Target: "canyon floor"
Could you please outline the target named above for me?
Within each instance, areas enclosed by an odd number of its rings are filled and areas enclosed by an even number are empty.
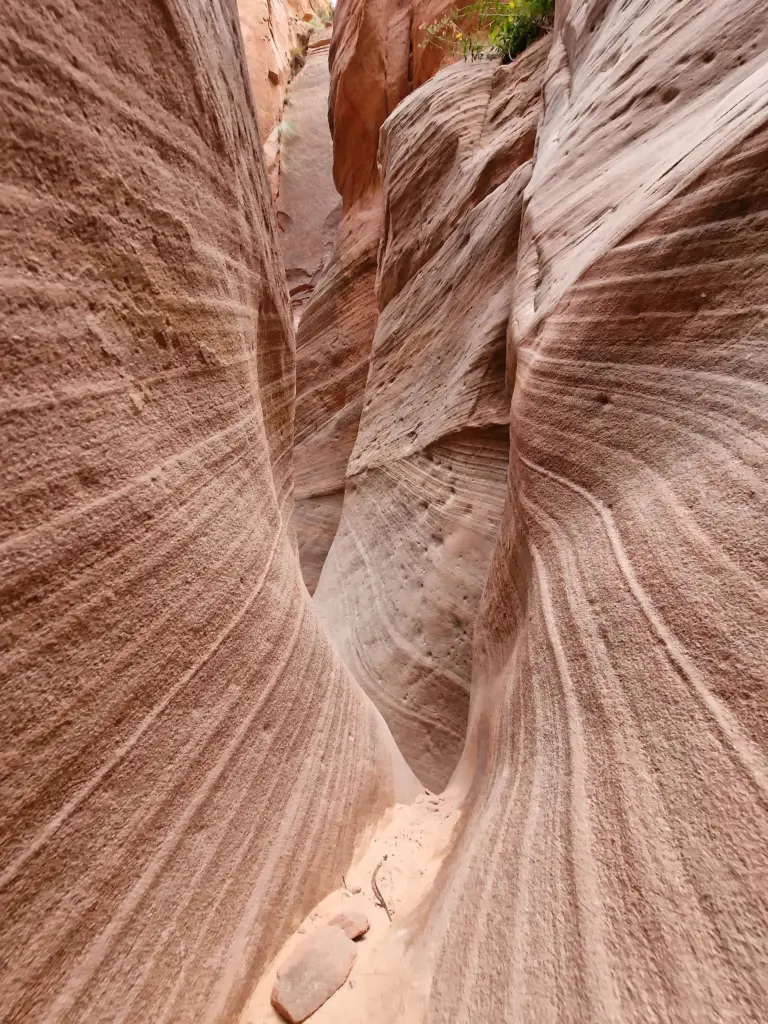
[[[281,950],[248,1001],[239,1024],[273,1024],[281,1019],[269,1003],[277,969],[305,934],[331,920],[341,911],[352,909],[365,912],[371,925],[362,939],[348,980],[310,1019],[325,1024],[336,1022],[390,1024],[423,1019],[427,1008],[430,976],[428,964],[419,964],[419,958],[409,946],[407,925],[429,894],[442,861],[448,851],[460,812],[457,799],[421,794],[412,804],[394,806],[384,817],[372,837],[365,837],[339,887],[319,903]],[[377,867],[376,879],[391,915],[378,903],[371,882]]]

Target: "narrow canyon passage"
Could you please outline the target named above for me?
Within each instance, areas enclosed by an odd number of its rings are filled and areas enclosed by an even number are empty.
[[[0,843],[0,1024],[278,1024],[280,1018],[332,1024],[763,1024],[768,1017],[768,561],[768,26],[762,0],[537,0],[538,20],[513,55],[478,6],[486,36],[466,40],[475,30],[439,0],[282,0],[9,0],[0,7]],[[528,11],[527,1],[501,12],[510,32]]]
[[[632,825],[621,841],[636,851],[643,820],[664,818],[668,800],[680,816],[647,859],[693,864],[703,851],[692,834],[684,778],[642,791],[637,783],[680,761],[675,749],[686,719],[699,721],[701,748],[724,770],[718,730],[733,727],[732,742],[763,779],[765,752],[742,727],[729,720],[689,653],[705,634],[683,641],[654,604],[653,590],[679,587],[660,576],[655,558],[664,546],[651,524],[664,521],[701,556],[688,464],[703,436],[686,379],[713,372],[717,356],[700,365],[681,349],[707,319],[705,290],[688,305],[678,288],[689,266],[698,278],[706,261],[765,271],[758,249],[730,253],[742,218],[761,234],[767,182],[761,146],[738,156],[738,169],[707,175],[705,154],[690,193],[683,174],[661,203],[661,227],[653,231],[653,203],[643,208],[621,177],[631,165],[633,119],[612,125],[619,169],[600,167],[606,189],[615,189],[614,243],[585,184],[559,198],[574,223],[561,244],[575,249],[557,300],[546,274],[529,270],[544,259],[530,219],[540,200],[545,211],[558,192],[545,170],[537,189],[535,149],[557,134],[542,110],[542,84],[564,74],[563,58],[548,35],[509,65],[458,62],[405,96],[380,126],[375,172],[362,195],[347,200],[335,247],[298,328],[297,526],[303,570],[320,620],[349,669],[380,710],[411,767],[437,793],[449,782],[464,747],[473,669],[476,701],[463,763],[441,805],[420,796],[421,815],[399,804],[376,837],[357,848],[352,893],[344,883],[314,909],[263,977],[242,1018],[243,1024],[275,1020],[269,1001],[278,968],[305,935],[321,932],[344,905],[360,907],[372,921],[346,983],[312,1019],[357,1021],[555,1019],[560,979],[546,972],[546,924],[535,943],[529,930],[503,946],[525,945],[525,961],[514,966],[495,947],[507,924],[505,883],[527,901],[533,876],[562,915],[589,915],[590,937],[574,921],[561,933],[577,946],[590,941],[599,980],[563,1019],[633,1019],[634,1007],[612,976],[611,960],[634,965],[650,990],[657,984],[633,944],[627,918],[613,920],[600,895],[603,884],[626,915],[627,894],[615,859],[601,856],[594,829],[607,829],[609,846],[623,834],[607,807],[618,807]],[[706,945],[685,961],[678,940],[671,939],[670,956],[696,988],[676,996],[676,1020],[707,1020],[707,999],[737,999],[748,1020],[755,1007],[723,980],[705,981],[697,962]],[[677,114],[638,144],[634,170],[640,190],[667,175],[686,146],[702,146],[702,134],[673,143]],[[351,165],[337,167],[337,182],[360,185],[359,151],[351,154],[342,132],[359,129],[359,112],[339,100],[345,73],[375,92],[371,68],[342,65],[331,104],[335,148]],[[607,110],[620,109],[629,57],[625,23],[617,17],[601,46],[621,45],[620,71],[606,96]],[[376,903],[369,873],[387,850],[387,892],[404,903],[390,923]],[[494,842],[484,849],[458,817],[466,799],[481,802]],[[471,930],[484,918],[489,939],[476,932],[468,962],[460,942],[452,952],[447,913]],[[693,908],[707,895],[693,883],[685,896],[688,936],[707,934],[706,915]],[[643,650],[660,690],[632,689],[627,666]],[[493,734],[517,767],[490,784],[488,745]],[[711,64],[702,17],[676,44],[699,47],[699,66]],[[575,138],[588,138],[590,90],[569,113]],[[580,219],[605,238],[594,251],[580,252]],[[750,603],[743,592],[729,629],[749,631]],[[516,844],[543,815],[536,858]],[[455,891],[438,901],[429,889],[447,855],[440,879]],[[721,789],[713,777],[705,785],[720,808],[737,777]],[[713,618],[704,644],[721,649],[726,635]],[[661,912],[652,900],[632,927],[647,927]],[[695,585],[695,606],[711,602],[704,574]],[[511,393],[518,382],[512,420],[513,474],[508,478]],[[442,926],[443,959],[452,968],[441,975],[434,944]],[[666,412],[671,402],[688,411],[685,428]],[[498,861],[504,845],[517,851],[517,867]],[[756,306],[748,336],[765,339]],[[765,949],[765,906],[753,919]],[[737,208],[726,197],[732,186],[748,195]],[[722,451],[719,472],[742,474]],[[762,276],[755,292],[747,287],[747,306],[767,290]],[[749,813],[741,821],[741,841],[749,843]],[[647,48],[635,41],[637,62],[649,61]],[[599,116],[591,128],[611,139]],[[706,726],[698,700],[715,716]],[[339,51],[348,30],[341,13]],[[559,143],[539,161],[569,149]],[[734,351],[726,328],[721,351]],[[576,907],[563,898],[575,885]],[[756,394],[751,412],[765,413]],[[679,672],[694,692],[680,690]]]
[[[455,65],[402,103],[383,127],[374,176],[362,198],[347,204],[333,250],[299,323],[297,332],[296,519],[301,565],[321,621],[351,672],[382,713],[406,759],[423,783],[435,791],[443,790],[459,760],[467,726],[473,627],[504,508],[509,454],[509,379],[506,340],[523,191],[530,174],[543,70],[550,42],[544,38],[509,68],[490,62]],[[308,163],[294,191],[314,196],[318,180]],[[356,168],[341,168],[335,176],[343,182]],[[346,123],[335,116],[337,140]],[[290,241],[286,263],[295,261]]]
[[[278,193],[276,205],[280,248],[285,268],[295,328],[331,250],[340,215],[341,200],[334,188],[332,170],[332,143],[327,116],[330,75],[328,63],[331,25],[324,25],[310,34],[303,65],[287,88],[280,129]]]
[[[430,797],[422,793],[409,805],[397,805],[387,813],[374,834],[362,841],[352,864],[336,888],[312,910],[266,970],[246,1004],[238,1024],[277,1024],[279,1017],[270,1001],[279,969],[300,945],[323,933],[338,914],[361,914],[369,924],[345,983],[310,1016],[314,1024],[385,1024],[424,1020],[428,1010],[430,971],[429,959],[414,948],[406,926],[424,905],[450,846],[460,813],[456,797]],[[378,903],[371,881],[375,876],[388,910]]]

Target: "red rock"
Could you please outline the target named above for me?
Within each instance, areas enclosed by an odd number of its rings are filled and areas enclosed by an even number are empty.
[[[327,30],[314,39],[303,68],[290,85],[284,123],[286,129],[281,140],[280,183],[277,207],[280,230],[280,243],[292,305],[294,324],[298,320],[314,288],[323,267],[330,254],[339,220],[341,200],[335,189],[332,174],[332,142],[327,121],[329,76],[328,59],[329,34]]]
[[[330,112],[334,137],[334,178],[343,197],[345,215],[360,200],[370,196],[379,189],[377,158],[380,128],[388,116],[411,91],[429,79],[446,56],[430,46],[423,47],[422,23],[438,19],[456,5],[443,0],[347,0],[338,6],[335,16],[331,76]]]
[[[2,862],[0,886],[0,1016],[16,1022],[227,1022],[235,1020],[250,986],[296,925],[295,893],[312,906],[339,882],[360,836],[398,796],[403,766],[387,730],[322,633],[301,581],[291,527],[294,341],[275,223],[233,5],[215,0],[140,0],[106,5],[100,0],[41,4],[7,0],[0,5],[0,101],[3,155],[0,254],[4,278],[0,365],[0,537],[2,544],[0,707]]]
[[[306,1019],[328,1000],[344,983],[348,976],[356,956],[356,946],[340,927],[322,926],[305,938],[279,967],[271,998],[272,1004],[284,1019],[292,1024],[298,1024]]]
[[[372,345],[355,445],[347,463],[343,513],[315,594],[315,605],[346,664],[380,708],[397,741],[422,782],[439,791],[445,786],[462,753],[468,711],[473,629],[504,506],[509,457],[508,423],[510,396],[506,378],[506,338],[524,191],[529,179],[548,42],[545,38],[509,67],[487,62],[458,64],[443,71],[401,103],[382,128],[380,151],[387,232],[379,251],[379,293],[382,307]],[[324,464],[318,451],[313,465]]]
[[[324,13],[330,10],[325,0],[240,0],[237,5],[251,88],[256,107],[260,137],[264,147],[273,195],[278,193],[280,158],[280,128],[287,87],[294,73],[297,52],[307,45],[311,31],[307,24],[318,13]]]
[[[366,914],[360,911],[352,910],[343,911],[329,921],[329,925],[341,928],[350,939],[355,939],[363,935],[369,929],[369,922]],[[349,891],[354,892],[354,887]],[[356,887],[359,893],[359,887]]]
[[[362,397],[356,379],[346,422],[342,377],[332,367],[317,387],[336,405],[311,440],[322,465],[321,430],[334,419],[348,423],[363,406],[352,458],[347,458],[341,524],[321,573],[314,599],[342,655],[366,684],[421,773],[442,767],[430,762],[435,735],[442,727],[461,750],[460,691],[472,683],[471,713],[455,790],[465,794],[462,827],[425,912],[435,965],[428,1020],[541,1024],[552,1021],[735,1020],[758,1024],[767,1018],[762,956],[767,919],[766,504],[768,23],[760,0],[559,0],[542,101],[520,106],[530,82],[503,89],[532,59],[536,48],[502,69],[487,91],[478,129],[462,139],[461,124],[489,68],[454,68],[406,100],[396,58],[409,41],[411,11],[350,0],[339,15],[332,104],[337,177],[348,227],[361,204],[378,196],[377,153],[384,166],[384,216],[378,271],[380,311],[369,360],[333,331],[344,325],[329,303],[324,334],[369,371]],[[448,424],[509,414],[510,456],[501,458],[485,547],[472,548],[456,525],[472,499],[482,446],[469,453],[441,437]],[[433,552],[483,593],[473,615],[462,617],[451,600],[457,584]],[[486,131],[499,142],[500,166],[479,163]],[[328,430],[326,465],[344,462],[336,431]],[[434,661],[446,679],[427,704]],[[456,487],[457,467],[463,460],[466,485]]]
[[[765,542],[768,513],[768,263],[768,24],[765,2],[559,2],[532,171],[525,199],[509,324],[508,371],[515,381],[510,426],[512,453],[505,510],[474,633],[471,719],[459,790],[467,786],[460,840],[441,869],[447,888],[434,901],[440,963],[432,980],[429,1019],[483,1022],[733,1022],[760,1024],[768,1019],[765,955],[768,932],[768,570]]]
[[[335,126],[346,233],[316,294],[314,342],[303,354],[301,401],[323,414],[316,427],[301,418],[301,471],[326,527],[345,499],[344,521],[317,592],[331,630],[351,647],[356,624],[382,709],[430,693],[421,755],[411,713],[397,724],[427,771],[447,769],[428,749],[439,729],[460,743],[457,692],[472,685],[467,740],[453,784],[462,818],[398,968],[429,991],[424,1020],[480,1024],[764,1022],[768,779],[766,506],[768,29],[761,0],[559,0],[533,154],[516,161],[514,126],[527,85],[506,89],[530,55],[493,75],[477,133],[465,131],[489,67],[452,69],[441,81],[464,87],[402,98],[421,77],[422,55],[413,45],[420,5],[348,0],[336,42]],[[301,584],[293,533],[294,341],[273,216],[232,3],[219,0],[6,2],[0,6],[0,105],[3,115],[0,539],[2,543],[0,976],[4,1018],[17,1024],[230,1023],[295,920],[338,882],[361,835],[393,801],[416,793],[384,725],[335,652]],[[383,121],[394,110],[384,137],[384,191],[375,166]],[[342,592],[329,585],[333,559],[348,569]],[[454,602],[457,581],[475,601],[467,615]],[[351,549],[357,528],[370,570]],[[399,143],[418,139],[424,163]],[[378,272],[381,318],[371,282]]]
[[[380,128],[397,104],[436,70],[444,55],[424,43],[423,22],[435,20],[454,6],[445,0],[402,3],[398,0],[349,0],[336,8],[330,58],[331,72],[328,114],[333,134],[333,179],[343,201],[343,215],[331,256],[308,303],[297,332],[296,527],[303,574],[309,591],[313,594],[338,526],[344,492],[347,462],[352,451],[361,414],[370,350],[378,318],[376,290],[377,255],[382,233],[382,197],[377,158]]]
[[[368,359],[378,316],[375,294],[376,260],[380,237],[380,200],[364,210],[358,205],[353,215],[342,221],[334,250],[316,285],[297,328],[296,443],[294,448],[296,525],[303,576],[310,593],[314,591],[338,525],[343,497],[347,462],[355,444],[368,369]]]

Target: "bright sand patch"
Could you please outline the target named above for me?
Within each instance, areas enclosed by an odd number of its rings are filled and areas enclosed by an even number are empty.
[[[422,1020],[428,1000],[430,971],[419,969],[419,959],[405,945],[412,915],[430,889],[449,845],[461,809],[451,798],[422,795],[411,805],[395,805],[384,817],[374,835],[357,852],[352,866],[345,876],[347,888],[338,888],[317,905],[286,943],[259,982],[241,1014],[240,1024],[277,1024],[281,1019],[269,1002],[277,968],[305,935],[342,911],[359,910],[369,917],[370,929],[358,943],[358,954],[347,981],[310,1019],[313,1024],[392,1024]],[[371,883],[372,875],[379,864],[376,880],[381,893],[392,914],[392,921],[376,902]],[[360,893],[350,892],[359,887]]]

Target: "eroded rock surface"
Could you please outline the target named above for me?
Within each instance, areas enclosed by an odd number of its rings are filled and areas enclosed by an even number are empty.
[[[240,26],[247,59],[250,85],[256,107],[260,139],[264,146],[268,172],[273,193],[277,196],[278,188],[281,142],[281,123],[288,84],[302,66],[311,34],[310,23],[316,22],[319,15],[327,16],[329,5],[323,0],[237,0]]]
[[[367,915],[360,911],[351,910],[341,912],[330,920],[329,925],[339,927],[351,939],[357,939],[366,933],[369,927],[369,923]]]
[[[281,942],[348,866],[357,836],[397,795],[413,787],[380,717],[350,677],[319,627],[301,581],[292,534],[293,336],[274,220],[233,4],[137,1],[130,4],[6,2],[0,10],[0,107],[3,124],[0,253],[3,269],[2,421],[0,804],[0,975],[3,997],[0,1019],[21,1023],[228,1022]]]
[[[421,25],[433,22],[452,8],[443,0],[345,0],[336,13],[331,51],[331,91],[329,108],[334,139],[334,177],[345,204],[345,214],[359,201],[379,191],[380,184],[377,160],[380,127],[401,101],[433,75],[446,55],[435,47],[421,45],[426,39]]]
[[[278,206],[278,222],[280,230],[280,246],[285,266],[294,320],[297,323],[333,246],[339,221],[341,200],[334,186],[332,174],[332,143],[327,121],[329,76],[328,57],[330,28],[313,36],[304,66],[289,88],[283,118]]]
[[[350,469],[341,527],[315,599],[335,641],[389,716],[420,772],[446,775],[445,744],[416,747],[416,715],[391,696],[418,696],[426,737],[457,742],[469,675],[472,693],[465,755],[443,801],[422,795],[382,826],[347,876],[372,917],[354,969],[360,976],[317,1010],[318,1022],[534,1024],[762,1024],[767,1018],[768,855],[766,478],[768,369],[768,25],[759,0],[560,0],[534,147],[535,74],[504,90],[537,51],[507,69],[453,68],[455,118],[429,89],[398,108],[387,129],[385,193],[365,171],[350,173],[345,233],[301,323],[323,328],[334,375],[303,375],[299,396],[301,506],[320,524],[309,548],[317,566]],[[290,311],[233,5],[221,1],[35,2],[0,7],[3,303],[2,394],[0,813],[0,1017],[15,1024],[218,1023],[237,1019],[247,991],[312,906],[339,883],[357,841],[395,798],[410,802],[416,789],[381,719],[336,654],[301,584],[292,527],[293,355]],[[360,139],[408,90],[415,10],[349,0],[337,52],[389,98],[361,95]],[[319,328],[301,348],[306,371],[323,366]],[[375,905],[369,879],[387,855],[382,888],[395,916]],[[263,990],[248,1022],[271,1018],[269,973]],[[456,596],[480,592],[479,614],[465,614]],[[395,127],[432,157],[402,149]],[[337,890],[325,918],[352,901]],[[423,175],[419,206],[406,183]]]
[[[510,338],[518,363],[511,418],[512,456],[507,508],[475,636],[470,736],[461,781],[470,787],[461,834],[426,932],[436,952],[429,1020],[533,1022],[762,1021],[768,1012],[766,846],[768,654],[761,625],[768,615],[768,572],[761,541],[768,503],[766,451],[768,362],[765,303],[768,292],[768,28],[763,4],[573,2],[560,5],[532,177],[527,190]]]
[[[396,0],[348,0],[336,10],[330,56],[331,70],[329,117],[333,135],[333,178],[343,201],[343,217],[332,253],[297,331],[296,523],[304,580],[313,594],[339,522],[347,462],[354,446],[361,411],[369,358],[379,310],[376,294],[377,260],[383,225],[383,201],[377,157],[381,125],[402,99],[434,73],[444,55],[430,46],[422,47],[424,36],[421,26],[448,11],[452,5],[440,2],[402,4]]]
[[[508,429],[510,394],[506,381],[505,352],[524,188],[530,177],[543,68],[549,41],[543,40],[511,67],[495,63],[460,64],[445,70],[403,102],[383,127],[381,151],[387,228],[380,255],[380,294],[384,307],[374,336],[358,434],[348,466],[343,513],[315,595],[315,604],[339,652],[385,716],[401,749],[425,785],[442,790],[458,761],[465,735],[469,695],[472,630],[503,508],[509,457]]]
[[[378,314],[375,295],[376,261],[380,236],[380,205],[378,200],[364,213],[358,205],[353,216],[342,221],[337,241],[298,326],[297,337],[295,480],[295,518],[303,576],[310,593],[314,591],[337,529],[342,505],[347,464],[356,440],[368,370],[368,361]]]

